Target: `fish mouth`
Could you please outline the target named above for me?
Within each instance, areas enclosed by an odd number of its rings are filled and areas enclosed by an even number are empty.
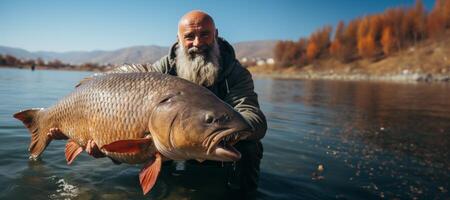
[[[222,130],[218,130],[213,134],[206,139],[209,144],[207,150],[207,155],[213,154],[214,158],[220,161],[238,161],[241,157],[241,153],[233,146],[239,141],[247,138],[251,133],[249,129],[224,129],[226,130],[220,129]]]

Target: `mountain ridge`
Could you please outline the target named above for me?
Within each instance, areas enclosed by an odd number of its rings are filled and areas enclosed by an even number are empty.
[[[40,58],[46,61],[59,60],[66,63],[73,64],[91,63],[104,64],[142,63],[152,63],[165,55],[169,52],[169,47],[153,45],[142,45],[126,47],[114,50],[104,50],[82,51],[53,52],[51,51],[30,51],[20,48],[4,46],[0,46],[0,54],[13,56],[20,59],[36,59]],[[250,58],[273,58],[273,49],[276,44],[277,40],[258,40],[256,41],[250,41],[238,42],[233,44],[238,59],[245,57]]]

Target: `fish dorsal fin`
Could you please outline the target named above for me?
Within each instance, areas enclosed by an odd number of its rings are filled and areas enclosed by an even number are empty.
[[[152,142],[152,139],[148,138],[144,138],[142,139],[137,139],[121,140],[110,143],[103,146],[100,148],[110,152],[121,153],[137,153],[148,147]]]
[[[93,79],[95,76],[88,76],[90,77],[86,77],[79,81],[79,83],[74,87],[76,88],[80,86]]]
[[[30,127],[33,122],[35,118],[35,117],[39,111],[43,110],[43,108],[31,108],[33,109],[24,110],[14,114],[13,117],[19,120],[28,128]]]
[[[160,153],[156,153],[154,159],[148,162],[140,172],[139,175],[140,182],[142,190],[144,195],[148,193],[152,188],[155,184],[161,168],[162,160]]]
[[[73,161],[83,150],[84,149],[75,142],[76,141],[71,140],[70,139],[66,145],[65,151],[65,155],[66,159],[68,165],[70,165]]]

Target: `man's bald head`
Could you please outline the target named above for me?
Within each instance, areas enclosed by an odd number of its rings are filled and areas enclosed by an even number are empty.
[[[220,57],[220,52],[219,45],[216,39],[217,37],[217,31],[213,19],[207,14],[201,11],[191,11],[183,16],[179,21],[178,34],[179,46],[176,51],[177,59],[176,58],[177,74],[180,77],[200,85],[203,85],[208,87],[215,83],[220,69],[219,63]]]
[[[183,27],[181,26],[200,24],[204,23],[211,24],[215,30],[215,26],[214,21],[211,16],[204,12],[199,10],[195,10],[187,13],[180,19],[178,26],[179,29]]]
[[[217,32],[214,21],[211,16],[206,13],[202,11],[195,10],[189,12],[182,17],[179,22],[178,27],[178,38],[180,43],[187,49],[192,47],[203,48],[206,44],[206,46],[210,46],[214,41],[217,36]]]

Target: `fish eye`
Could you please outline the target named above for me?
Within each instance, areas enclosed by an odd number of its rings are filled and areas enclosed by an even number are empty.
[[[214,117],[212,115],[208,114],[206,114],[205,117],[205,123],[206,123],[210,124],[214,122]]]
[[[172,101],[173,97],[177,95],[174,94],[171,94],[167,96],[160,101],[160,104],[167,103],[173,102]]]

